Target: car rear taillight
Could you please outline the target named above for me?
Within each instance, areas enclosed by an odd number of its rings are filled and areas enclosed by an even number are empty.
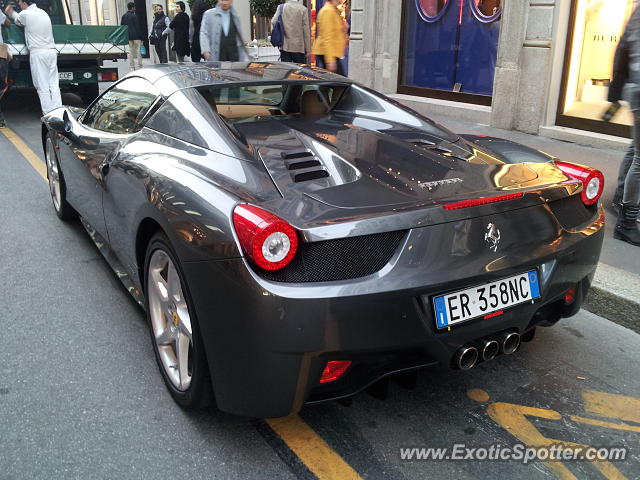
[[[296,230],[285,221],[273,214],[260,208],[250,205],[242,204],[235,207],[233,214],[233,220],[234,226],[244,252],[254,264],[265,270],[272,271],[280,270],[290,263],[296,253],[298,245],[298,236]]]
[[[323,371],[320,379],[320,383],[327,383],[332,382],[338,379],[344,375],[352,363],[352,361],[328,361]]]
[[[581,193],[581,198],[584,204],[588,206],[597,203],[604,189],[604,176],[599,170],[583,165],[565,162],[555,161],[556,166],[562,170],[566,175],[579,180],[583,183],[583,190]]]

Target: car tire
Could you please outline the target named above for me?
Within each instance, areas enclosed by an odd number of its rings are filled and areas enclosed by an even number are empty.
[[[56,215],[62,220],[67,221],[77,218],[77,213],[70,204],[66,201],[66,182],[61,168],[59,162],[51,134],[47,133],[45,140],[45,157],[47,172],[47,178],[53,205]]]
[[[182,407],[188,409],[196,409],[210,406],[214,402],[210,376],[203,344],[187,282],[179,261],[166,235],[158,232],[152,238],[146,250],[144,276],[146,314],[155,356],[165,383],[175,401]]]

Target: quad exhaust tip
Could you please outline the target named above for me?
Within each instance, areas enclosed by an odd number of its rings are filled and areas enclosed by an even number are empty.
[[[478,349],[472,346],[463,346],[458,350],[454,356],[454,366],[461,370],[467,370],[472,368],[476,363],[479,357]]]
[[[517,350],[520,345],[521,340],[520,335],[516,332],[505,332],[499,336],[500,340],[502,352],[503,354],[508,355],[512,354]]]
[[[497,340],[491,339],[483,339],[479,341],[478,349],[480,353],[480,357],[483,361],[487,361],[492,359],[496,357],[500,352],[500,345]]]

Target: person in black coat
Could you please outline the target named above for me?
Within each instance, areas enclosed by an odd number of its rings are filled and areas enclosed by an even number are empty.
[[[623,97],[623,89],[628,80],[629,75],[628,64],[628,44],[627,39],[624,35],[619,42],[615,52],[613,68],[613,76],[609,87],[608,100],[611,104],[603,115],[603,120],[609,122],[621,107],[620,101]],[[635,153],[633,142],[632,141],[619,168],[617,184],[612,203],[613,209],[617,216],[620,210],[625,182],[628,171],[633,161]]]
[[[128,27],[129,45],[129,62],[131,70],[135,70],[134,59],[136,56],[138,60],[137,64],[137,68],[142,68],[142,57],[140,53],[140,49],[142,44],[143,38],[141,30],[139,26],[138,18],[135,12],[135,5],[133,2],[129,2],[127,6],[128,10],[122,17],[121,24]]]
[[[169,19],[165,14],[162,5],[156,4],[154,7],[154,18],[150,38],[150,43],[154,44],[159,63],[168,63],[167,48],[167,38],[170,31],[169,27],[170,23]]]
[[[622,40],[626,49],[626,57],[619,60],[620,66],[614,69],[626,68],[627,73],[626,77],[625,96],[629,102],[633,117],[633,138],[634,156],[625,179],[620,212],[614,231],[614,238],[624,241],[633,245],[640,246],[640,231],[636,222],[640,213],[640,7],[636,7],[627,24]]]
[[[211,6],[203,0],[196,0],[192,7],[189,33],[189,37],[191,40],[191,57],[193,62],[201,62],[201,51],[199,37],[200,39],[200,29],[203,15]]]
[[[189,38],[189,32],[190,26],[189,21],[189,17],[185,12],[185,4],[181,1],[177,1],[175,5],[177,13],[171,22],[170,27],[174,32],[174,44],[173,49],[175,50],[178,62],[184,62],[184,57],[189,55],[190,51]]]

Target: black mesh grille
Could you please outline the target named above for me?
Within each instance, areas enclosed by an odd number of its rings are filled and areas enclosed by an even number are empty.
[[[560,223],[565,229],[572,229],[582,225],[591,220],[598,208],[584,206],[579,194],[578,194],[558,200],[549,203],[549,206]]]
[[[391,232],[308,243],[301,243],[295,258],[288,266],[278,272],[259,272],[263,277],[273,281],[293,283],[304,282],[323,282],[357,278],[372,274],[380,270],[393,256],[406,232],[404,231]]]

